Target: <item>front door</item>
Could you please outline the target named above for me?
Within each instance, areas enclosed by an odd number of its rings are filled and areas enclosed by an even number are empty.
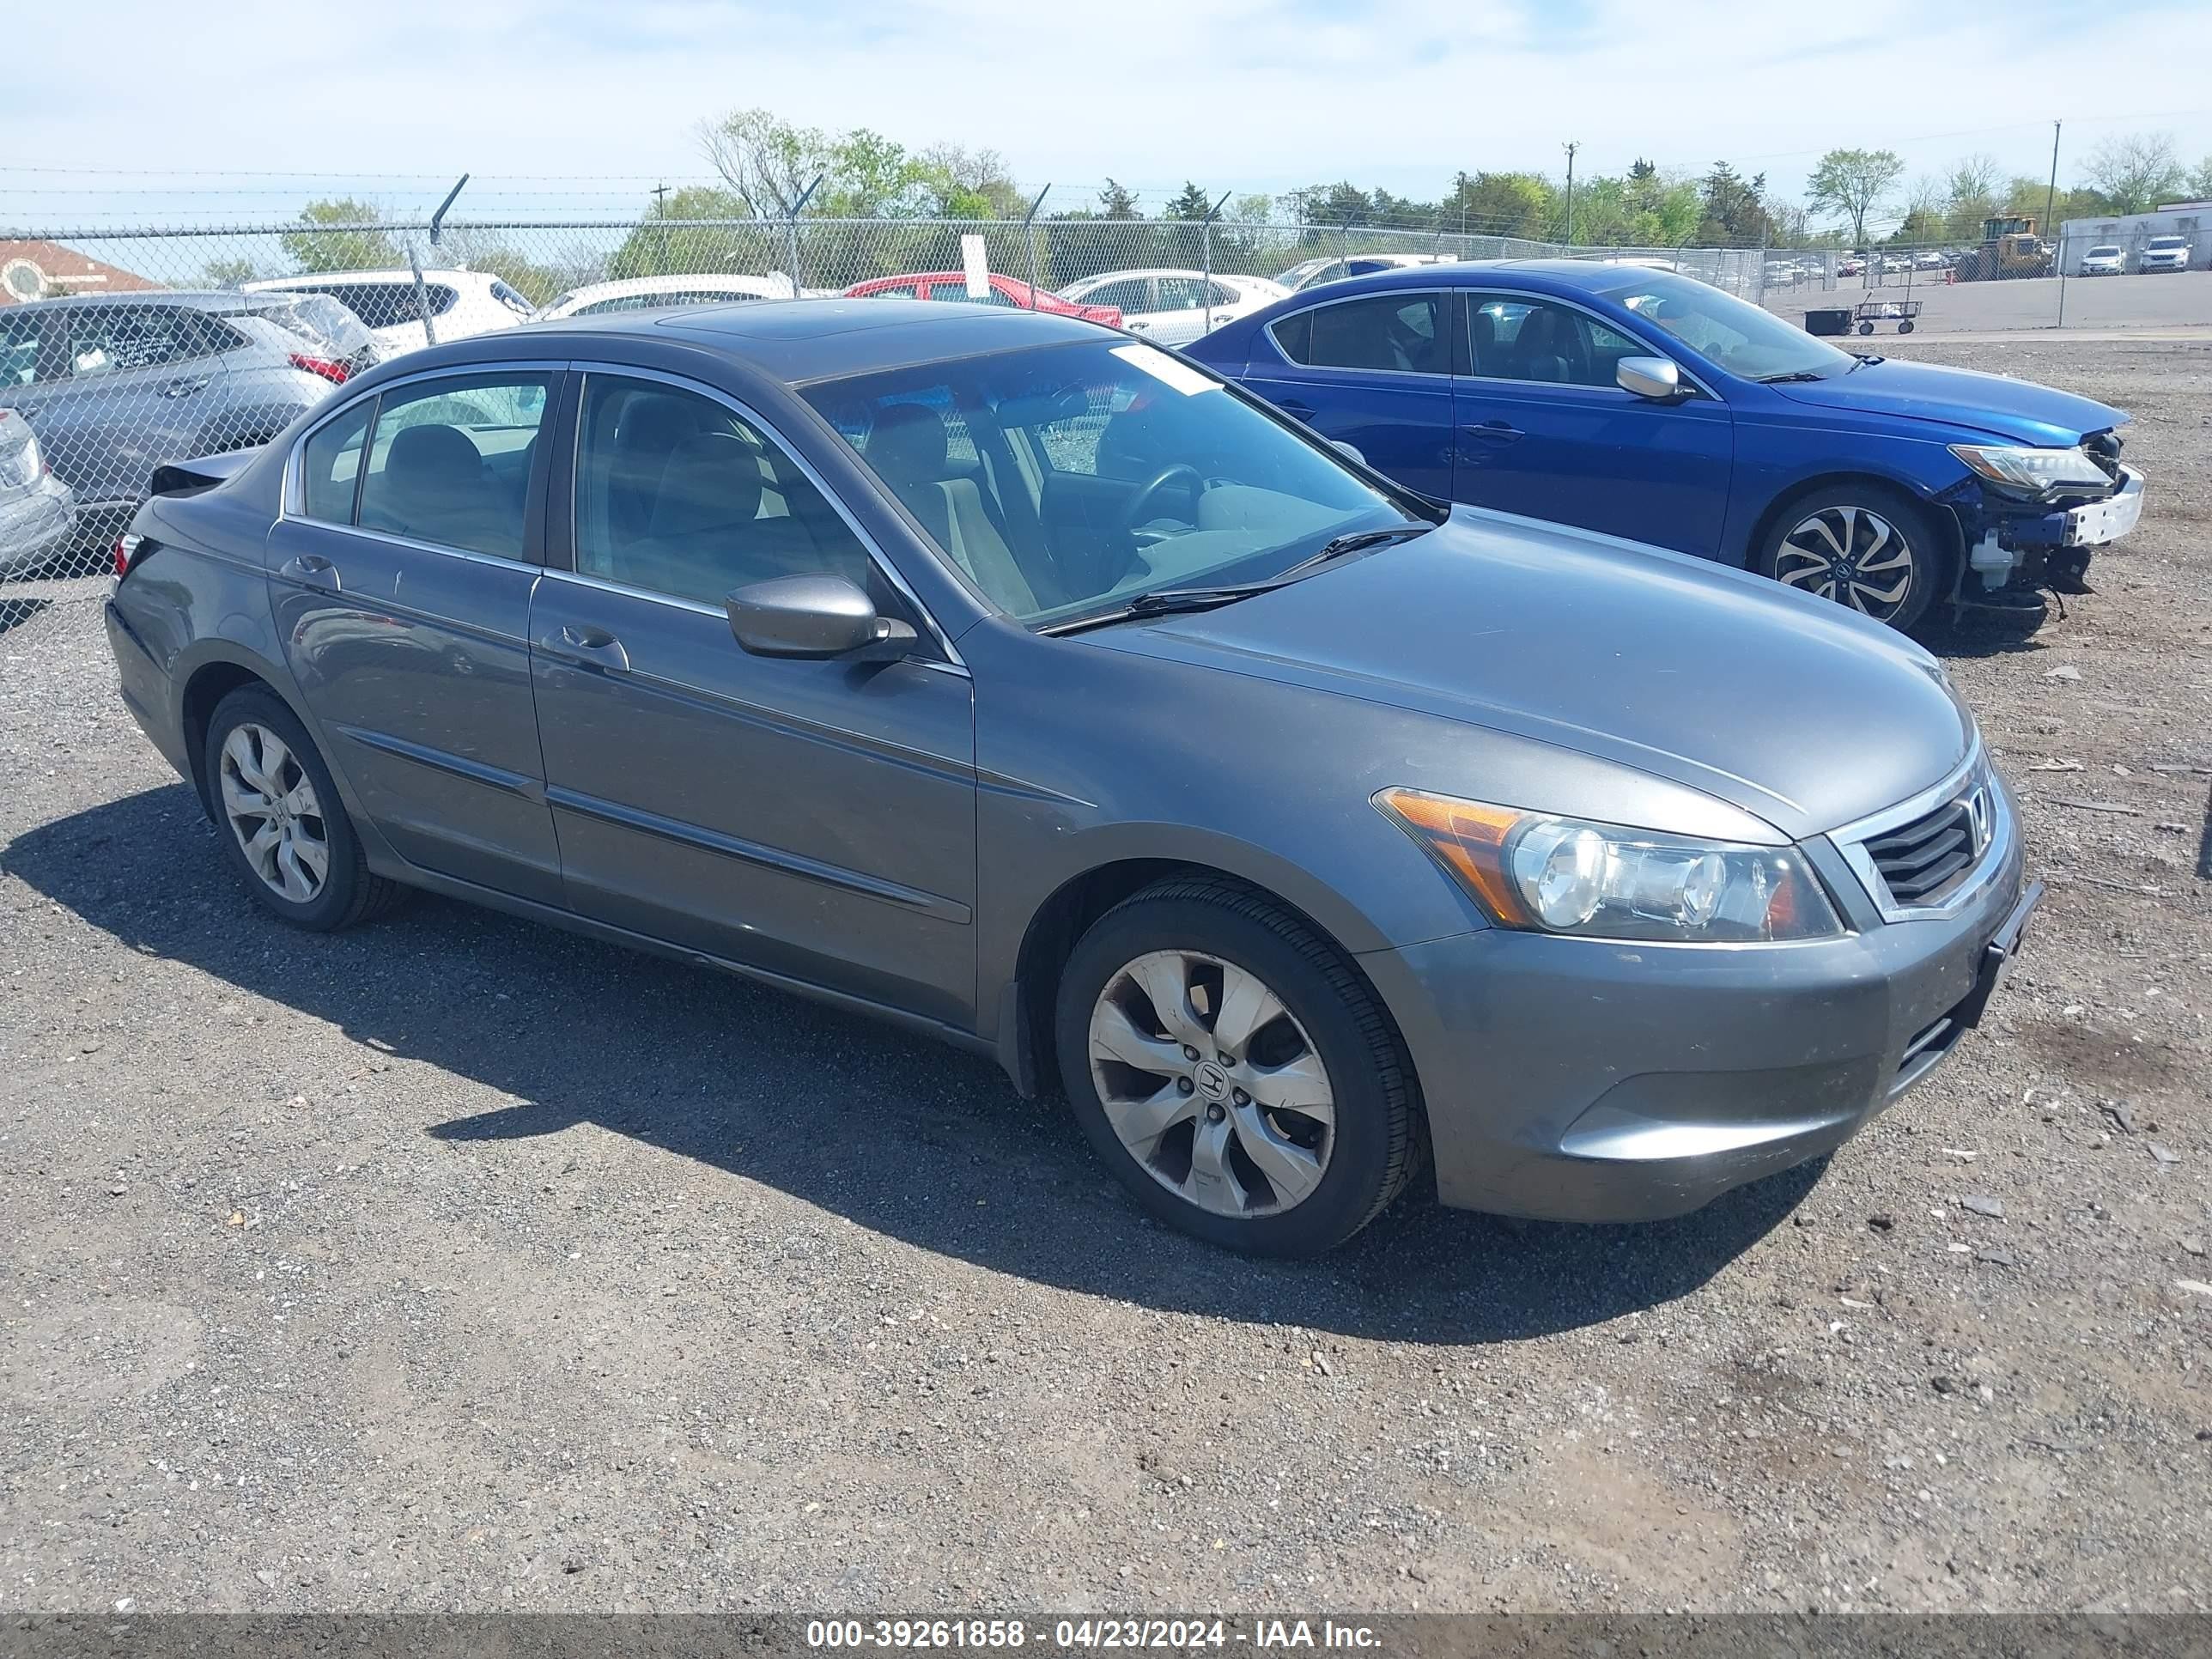
[[[1455,496],[1461,501],[1708,556],[1718,553],[1732,471],[1734,430],[1727,405],[1701,392],[1671,403],[1657,403],[1623,390],[1614,382],[1615,367],[1624,356],[1659,355],[1581,307],[1540,298],[1477,289],[1467,291],[1465,370],[1454,384],[1458,452]]]
[[[542,500],[540,426],[558,372],[504,371],[406,381],[353,404],[311,434],[302,448],[299,495],[269,534],[269,586],[289,666],[323,733],[332,767],[352,785],[362,811],[402,856],[427,870],[549,904],[560,902],[559,861],[544,787],[526,646],[531,591],[538,577],[535,500]]]
[[[763,422],[716,396],[659,380],[591,372],[583,384],[572,487],[555,486],[556,512],[573,512],[569,571],[547,570],[531,609],[532,672],[568,904],[577,912],[624,929],[966,1028],[975,1024],[975,790],[971,680],[939,651],[890,663],[775,659],[750,656],[734,641],[722,601],[732,588],[782,575],[824,573],[847,577],[921,624],[845,519]]]
[[[1368,464],[1414,489],[1443,500],[1452,495],[1455,457],[1449,306],[1439,291],[1394,289],[1346,300],[1326,301],[1279,319],[1255,344],[1243,384],[1331,441],[1352,446]]]

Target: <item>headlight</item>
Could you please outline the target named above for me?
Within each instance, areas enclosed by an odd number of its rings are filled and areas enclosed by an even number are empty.
[[[1691,943],[1777,942],[1841,936],[1844,931],[1826,896],[1796,850],[1709,842],[1499,806],[1404,788],[1388,788],[1372,798],[1501,926],[1517,929],[1621,940]]]
[[[2081,448],[2062,449],[1992,446],[1953,445],[1950,452],[1984,480],[2009,489],[2038,495],[2068,486],[2109,487],[2112,478]]]

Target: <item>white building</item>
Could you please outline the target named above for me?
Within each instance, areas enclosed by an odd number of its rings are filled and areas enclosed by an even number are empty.
[[[2059,240],[2058,270],[2068,276],[2079,276],[2082,258],[2093,247],[2117,246],[2123,252],[2127,271],[2136,270],[2142,250],[2153,238],[2170,236],[2186,237],[2190,245],[2189,269],[2195,271],[2212,268],[2212,200],[2166,204],[2151,212],[2073,219],[2063,222]]]

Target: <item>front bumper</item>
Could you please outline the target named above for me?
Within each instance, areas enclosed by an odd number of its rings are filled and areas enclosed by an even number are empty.
[[[2094,551],[2130,533],[2139,523],[2145,500],[2145,480],[2139,469],[2122,465],[2117,486],[2106,497],[2066,507],[2051,507],[1977,487],[1972,495],[1952,498],[1967,556],[1957,597],[1970,604],[1981,592],[2009,586],[2038,587],[2081,575]]]
[[[1842,939],[1795,945],[1718,948],[1618,944],[1489,929],[1362,957],[1405,1036],[1425,1096],[1439,1196],[1446,1205],[1528,1217],[1583,1221],[1651,1220],[1693,1211],[1729,1190],[1828,1152],[1936,1068],[1979,1018],[2009,963],[2042,889],[2023,886],[2017,841],[1978,893],[1951,916],[1886,923],[1869,916],[1859,932]]]

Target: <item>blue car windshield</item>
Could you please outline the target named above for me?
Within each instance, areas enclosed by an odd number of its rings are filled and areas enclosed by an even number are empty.
[[[1208,374],[1159,348],[1103,333],[1097,340],[1016,349],[817,384],[803,392],[928,533],[947,560],[1010,616],[1039,628],[1105,610],[1154,590],[1267,580],[1306,560],[1338,537],[1441,517],[1355,472],[1339,454],[1255,407]]]
[[[1772,313],[1705,283],[1665,272],[1636,277],[1632,284],[1609,292],[1608,296],[1730,374],[1754,380],[1805,376],[1830,377],[1850,371],[1858,361]]]

